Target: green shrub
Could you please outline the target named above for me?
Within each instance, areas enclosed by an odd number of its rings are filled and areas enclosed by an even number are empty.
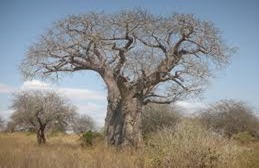
[[[100,133],[96,132],[94,132],[90,130],[91,131],[88,131],[82,135],[81,140],[82,143],[80,144],[84,147],[92,146],[93,145],[95,141],[99,141],[97,140],[102,138],[102,135]]]

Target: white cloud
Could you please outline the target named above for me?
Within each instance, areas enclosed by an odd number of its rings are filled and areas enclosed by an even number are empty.
[[[61,88],[57,90],[69,97],[72,97],[78,99],[97,100],[105,100],[106,97],[104,93],[102,93],[95,91],[84,89],[68,88]]]
[[[1,83],[0,84],[0,93],[9,93],[15,90],[14,88],[5,84]]]
[[[106,96],[105,93],[100,93],[102,92],[92,90],[84,89],[73,88],[65,87],[59,87],[55,85],[36,80],[31,80],[33,81],[25,81],[21,87],[21,90],[28,90],[32,89],[45,90],[54,90],[59,92],[71,99],[84,100],[105,100]]]
[[[191,102],[183,101],[180,101],[176,102],[176,105],[180,107],[181,108],[183,108],[185,114],[193,114],[202,109],[206,108],[209,105],[199,102]]]
[[[82,112],[89,112],[94,113],[99,112],[106,111],[106,106],[102,105],[98,105],[98,104],[92,102],[88,102],[88,103],[78,106],[78,107],[81,113]]]
[[[30,81],[26,81],[22,84],[21,88],[22,90],[35,89],[50,89],[52,88],[51,84],[36,80],[32,80]]]

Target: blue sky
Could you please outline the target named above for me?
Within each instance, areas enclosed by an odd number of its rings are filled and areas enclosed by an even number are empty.
[[[202,19],[209,20],[222,30],[222,35],[226,43],[232,46],[239,48],[237,53],[233,55],[232,62],[224,72],[219,72],[216,79],[213,80],[204,95],[204,100],[195,104],[212,103],[221,99],[239,99],[247,102],[258,111],[259,107],[259,66],[258,68],[259,58],[257,50],[259,47],[258,41],[259,37],[258,29],[259,31],[259,1],[253,0],[230,0],[226,1],[222,0],[159,0],[113,0],[107,1],[95,0],[46,0],[42,1],[32,0],[2,0],[0,3],[0,56],[1,60],[0,73],[0,115],[8,116],[11,112],[9,108],[11,99],[11,93],[18,89],[32,87],[46,87],[57,88],[65,90],[68,96],[79,108],[82,113],[87,113],[98,119],[98,122],[102,124],[106,108],[105,87],[101,80],[96,74],[89,72],[80,72],[72,76],[68,76],[56,84],[39,83],[38,81],[27,82],[23,80],[17,66],[24,56],[28,46],[38,39],[43,32],[55,21],[63,18],[71,14],[83,13],[91,11],[96,11],[115,12],[122,9],[131,9],[135,7],[139,7],[150,10],[152,13],[161,14],[168,14],[172,12],[191,13]],[[101,95],[97,98],[93,98],[81,95],[85,93]],[[195,103],[189,104],[191,107]]]

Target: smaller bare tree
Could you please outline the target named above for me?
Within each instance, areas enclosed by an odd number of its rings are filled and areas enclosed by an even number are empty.
[[[88,131],[91,131],[95,129],[96,128],[96,124],[92,118],[90,116],[86,115],[82,115],[78,114],[79,115],[75,115],[72,122],[72,125],[71,125],[74,132],[74,133],[79,134],[79,135]]]
[[[161,105],[155,104],[151,104],[146,106],[145,105],[142,116],[142,126],[143,134],[146,135],[152,132],[156,132],[159,129],[163,127],[171,127],[175,125],[180,120],[181,116],[179,112],[176,109],[169,105]]]
[[[259,121],[255,115],[251,107],[250,107],[243,102],[239,101],[229,100],[223,100],[218,102],[202,112],[200,116],[202,121],[206,126],[214,131],[221,133],[231,138],[233,134],[235,134],[247,131],[246,132],[250,133],[253,136],[257,136],[258,132],[257,131],[259,128]]]
[[[30,91],[24,91],[14,94],[14,99],[11,107],[15,110],[11,117],[12,120],[19,129],[26,129],[33,130],[37,135],[37,140],[39,145],[46,143],[45,131],[51,128],[54,124],[58,122],[65,123],[75,114],[76,110],[75,106],[71,105],[68,101],[55,92],[45,92],[32,90]]]

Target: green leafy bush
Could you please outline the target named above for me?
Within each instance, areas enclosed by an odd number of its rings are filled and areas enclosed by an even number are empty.
[[[100,140],[98,139],[102,139],[102,135],[100,133],[96,132],[94,132],[90,130],[91,131],[88,131],[82,135],[81,140],[82,143],[80,144],[84,147],[92,146],[94,143],[94,142]]]

